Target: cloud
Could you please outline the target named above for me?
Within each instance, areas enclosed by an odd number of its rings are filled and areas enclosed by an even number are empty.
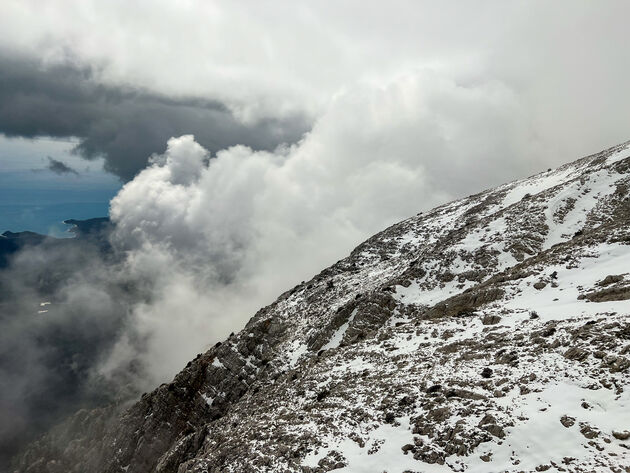
[[[52,172],[59,175],[68,174],[73,174],[78,176],[79,174],[77,171],[63,162],[55,159],[49,156],[48,159],[49,162],[46,168]]]
[[[627,138],[625,114],[630,102],[623,80],[630,72],[630,59],[616,53],[625,36],[630,3],[612,0],[603,6],[590,1],[568,0],[554,2],[486,0],[477,5],[453,1],[435,3],[396,1],[386,4],[349,1],[342,6],[329,2],[280,1],[272,5],[240,4],[224,1],[177,4],[170,2],[66,2],[62,8],[56,3],[10,0],[3,5],[0,78],[0,131],[12,136],[78,136],[82,141],[76,150],[89,159],[104,154],[107,168],[127,181],[146,165],[145,157],[162,152],[168,137],[191,133],[211,153],[238,144],[271,151],[282,142],[294,143],[325,112],[336,95],[364,81],[385,83],[394,77],[428,67],[466,87],[495,80],[503,84],[516,95],[530,121],[531,135],[539,144],[540,157],[552,166],[581,153],[591,152]]]
[[[90,407],[110,401],[126,392],[124,383],[106,382],[96,374],[96,369],[124,329],[131,294],[122,286],[117,264],[114,259],[104,259],[100,248],[85,240],[64,239],[60,240],[46,240],[41,244],[27,246],[24,250],[13,255],[11,266],[0,271],[0,469],[8,464],[8,460],[21,446],[64,417],[71,414],[80,406]]]
[[[7,0],[0,26],[6,32],[1,41],[8,49],[56,63],[70,59],[82,64],[98,65],[98,80],[111,84],[132,83],[168,96],[192,95],[213,98],[226,105],[245,120],[292,115],[306,110],[309,116],[318,116],[339,88],[368,76],[398,73],[403,66],[435,65],[464,58],[468,61],[477,61],[487,47],[506,34],[502,24],[510,24],[522,16],[523,3],[487,0],[478,6],[450,0],[439,3],[396,0],[383,4],[348,0],[343,5],[328,1],[316,2],[281,0],[272,4],[192,1],[183,5],[165,0],[130,2],[115,0],[106,3],[72,0],[62,4],[51,2],[44,5],[34,0]]]
[[[301,142],[270,152],[237,145],[212,154],[188,135],[169,139],[165,154],[152,157],[152,164],[125,185],[111,203],[110,217],[117,224],[112,243],[127,254],[125,269],[131,279],[146,281],[152,296],[133,308],[128,331],[119,341],[102,372],[120,371],[128,360],[138,360],[146,369],[148,386],[166,380],[199,351],[241,327],[258,308],[273,301],[282,292],[344,256],[361,241],[389,225],[441,203],[538,170],[543,163],[531,158],[538,153],[524,108],[514,91],[497,80],[464,86],[431,70],[418,70],[376,85],[364,83],[337,97]]]
[[[8,136],[35,137],[39,136],[76,137],[80,140],[74,151],[87,159],[105,158],[105,169],[128,181],[145,166],[151,154],[163,151],[166,140],[172,136],[184,133],[195,133],[200,143],[213,152],[235,144],[246,144],[258,149],[273,149],[280,144],[297,140],[308,127],[302,116],[293,116],[289,119],[265,119],[249,125],[239,122],[225,106],[214,100],[190,97],[168,97],[129,85],[112,86],[104,85],[96,80],[94,67],[75,65],[69,62],[47,66],[39,60],[0,53],[0,132]]]
[[[176,3],[165,0],[127,2],[120,0],[105,2],[75,0],[42,4],[36,0],[6,0],[3,5],[1,45],[23,56],[41,58],[51,65],[71,61],[94,66],[97,82],[112,85],[130,84],[169,97],[194,96],[217,100],[244,119],[281,117],[297,113],[318,118],[334,94],[360,80],[398,74],[412,67],[440,68],[446,72],[465,69],[469,81],[494,77],[508,82],[520,93],[536,96],[547,115],[573,126],[579,125],[591,141],[598,138],[581,121],[597,125],[595,117],[572,116],[567,109],[556,109],[556,104],[571,99],[579,105],[584,97],[594,98],[587,103],[610,110],[624,109],[614,103],[615,99],[627,105],[622,80],[630,71],[629,59],[617,53],[619,44],[623,43],[630,6],[626,0],[610,0],[604,3],[585,0],[513,0],[485,0],[473,3],[449,0],[439,2],[395,0],[386,3],[349,0],[344,2],[280,0],[271,4],[252,2],[244,4],[223,0]],[[607,120],[608,127],[619,130],[623,127]],[[595,148],[609,141],[608,135]]]

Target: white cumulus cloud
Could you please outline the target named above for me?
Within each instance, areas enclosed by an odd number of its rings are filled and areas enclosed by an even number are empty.
[[[262,305],[272,302],[279,294],[342,257],[365,238],[399,220],[453,198],[477,191],[486,183],[497,184],[540,167],[526,117],[515,94],[503,83],[492,81],[464,87],[429,70],[420,70],[380,83],[363,82],[350,91],[339,94],[301,142],[266,153],[237,145],[211,156],[189,135],[169,139],[165,154],[151,158],[149,166],[125,186],[111,203],[111,216],[117,225],[115,243],[129,252],[125,267],[136,280],[146,281],[151,295],[134,309],[133,335],[144,341],[142,347],[134,347],[132,338],[123,338],[106,366],[112,370],[118,360],[140,357],[149,368],[152,383],[169,377],[196,353],[240,327]]]

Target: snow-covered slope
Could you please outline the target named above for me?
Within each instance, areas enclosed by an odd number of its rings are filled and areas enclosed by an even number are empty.
[[[630,471],[630,142],[567,165],[457,201],[396,224],[360,245],[350,256],[281,296],[274,304],[259,311],[242,331],[191,362],[172,382],[146,395],[128,411],[112,416],[112,409],[79,413],[32,446],[18,461],[17,471],[200,472],[320,472],[332,470],[358,472]]]

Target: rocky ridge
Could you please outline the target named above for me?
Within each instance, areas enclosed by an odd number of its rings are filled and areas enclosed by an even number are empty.
[[[569,164],[456,201],[398,223],[364,242],[344,259],[282,295],[273,304],[257,312],[244,329],[190,362],[177,376],[120,413],[114,408],[82,411],[47,434],[16,459],[15,472],[265,472],[386,471],[390,472],[515,471],[630,471],[630,146],[628,142]]]

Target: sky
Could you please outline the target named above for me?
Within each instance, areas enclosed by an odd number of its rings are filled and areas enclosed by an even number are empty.
[[[7,231],[32,231],[57,237],[70,237],[69,226],[62,224],[63,220],[71,218],[82,219],[108,215],[109,202],[116,194],[122,185],[119,178],[103,170],[103,159],[89,163],[71,151],[78,143],[77,139],[44,137],[35,139],[17,137],[8,137],[0,135],[0,233]]]
[[[0,51],[0,230],[34,230],[61,236],[60,219],[109,215],[116,226],[111,245],[123,256],[114,267],[101,260],[69,281],[59,299],[88,301],[97,292],[104,308],[116,298],[105,282],[134,280],[145,291],[142,300],[130,301],[112,343],[93,368],[99,375],[116,377],[132,362],[144,366],[137,387],[147,389],[171,378],[193,355],[242,327],[257,309],[347,254],[362,241],[391,224],[445,202],[554,167],[630,139],[630,95],[627,91],[630,57],[625,51],[630,4],[624,0],[587,0],[369,1],[178,1],[2,0]]]

